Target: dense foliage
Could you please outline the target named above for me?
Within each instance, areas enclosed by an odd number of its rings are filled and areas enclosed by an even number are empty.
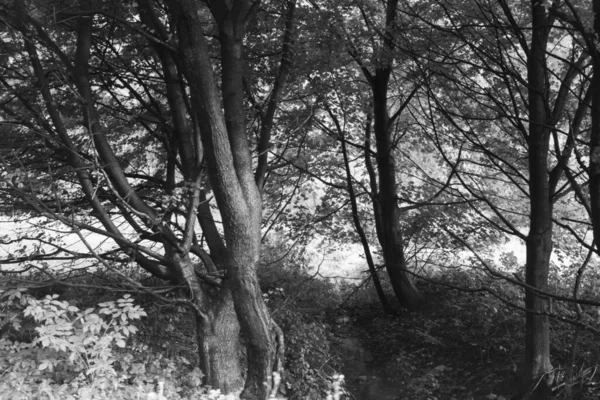
[[[292,398],[337,396],[344,354],[338,350],[354,342],[336,332],[357,315],[346,309],[355,290],[347,281],[349,260],[360,266],[353,276],[374,291],[386,317],[358,325],[377,354],[378,339],[398,358],[378,361],[380,369],[398,370],[412,398],[464,393],[438,378],[450,371],[441,363],[418,380],[409,371],[419,361],[408,346],[393,346],[393,332],[439,347],[441,342],[432,332],[455,334],[440,325],[454,323],[464,348],[484,338],[466,337],[462,328],[480,323],[484,337],[500,319],[522,348],[500,339],[479,353],[484,361],[503,353],[523,356],[514,369],[522,397],[547,399],[558,391],[572,398],[579,339],[587,332],[599,332],[591,313],[600,303],[596,296],[600,209],[600,1],[372,0],[201,1],[137,0],[0,0],[0,207],[6,227],[0,252],[3,365],[12,365],[9,390],[18,396],[112,396],[123,389],[130,396],[218,396],[207,387],[250,400],[282,395]],[[141,361],[137,350],[167,333],[185,332],[184,347],[165,357]],[[457,298],[444,294],[447,319],[431,311],[432,282],[472,295]],[[158,393],[146,379],[150,366],[166,371]],[[85,297],[86,310],[48,293],[72,297],[73,290]],[[151,319],[129,297],[117,299],[111,292],[136,293]],[[421,311],[429,318],[427,330],[411,329]],[[507,310],[524,312],[519,326]],[[478,317],[458,318],[469,309]],[[570,353],[554,344],[570,345]]]

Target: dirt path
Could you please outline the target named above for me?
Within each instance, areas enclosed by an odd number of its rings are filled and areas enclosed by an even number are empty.
[[[379,310],[368,307],[354,312],[345,325],[338,328],[339,346],[344,366],[342,370],[346,378],[346,386],[355,400],[475,400],[479,399],[500,400],[510,398],[514,391],[516,381],[513,372],[513,360],[518,357],[520,341],[509,323],[500,320],[496,313],[486,320],[482,321],[487,306],[483,299],[461,297],[457,299],[452,298],[414,313],[406,312],[397,317],[385,315]],[[468,304],[457,304],[459,300]],[[473,313],[462,310],[478,311]]]
[[[346,389],[352,398],[358,400],[396,400],[401,398],[398,395],[400,388],[390,385],[382,375],[375,368],[376,361],[371,352],[366,347],[363,342],[364,338],[367,333],[357,326],[349,326],[345,336],[339,336],[339,350],[344,363],[342,371],[345,377]]]

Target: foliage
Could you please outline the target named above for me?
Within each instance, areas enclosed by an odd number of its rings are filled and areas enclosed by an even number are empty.
[[[451,272],[436,276],[436,283],[421,285],[421,290],[427,294],[428,302],[420,311],[394,316],[385,315],[370,288],[360,289],[348,302],[352,323],[345,329],[353,330],[370,356],[372,370],[366,381],[355,384],[359,393],[370,391],[372,398],[383,398],[392,392],[398,399],[508,399],[516,395],[520,385],[524,330],[523,323],[524,313],[489,293],[477,291],[481,286],[486,286],[509,302],[520,304],[524,296],[522,291],[507,283],[482,276],[477,277],[471,270],[470,274]],[[580,331],[575,355],[571,354],[576,329],[571,325],[556,322],[553,326],[552,358],[556,373],[555,383],[557,398],[562,398],[565,381],[565,371],[570,364],[574,364],[575,392],[579,395],[597,395],[597,380],[592,373],[597,367],[598,354],[597,338],[592,332]],[[555,310],[560,316],[569,316],[570,309]],[[452,289],[442,285],[477,290],[472,292]],[[467,276],[471,278],[469,285],[464,281]],[[352,380],[356,376],[347,376]]]
[[[234,396],[225,397],[215,390],[201,386],[203,374],[194,364],[196,362],[161,346],[162,342],[174,343],[189,316],[177,308],[167,310],[148,301],[149,315],[128,295],[115,301],[105,301],[82,311],[71,301],[60,300],[56,294],[36,301],[25,289],[11,289],[2,291],[0,306],[3,325],[34,326],[35,338],[30,342],[7,340],[7,330],[0,341],[0,367],[4,372],[0,390],[11,395],[2,399],[92,398],[149,399],[176,399],[223,400],[238,398]],[[335,290],[332,286],[303,274],[304,286],[300,289],[297,284],[300,277],[297,273],[287,270],[275,275],[272,268],[265,278],[269,284],[279,283],[281,287],[268,289],[265,296],[287,336],[288,368],[282,388],[290,398],[314,398],[341,399],[343,376],[335,375],[334,370],[339,367],[339,362],[333,354],[331,328],[326,322],[326,314],[335,303]],[[153,329],[145,323],[140,331],[134,323],[144,317],[158,321],[161,326]],[[91,295],[82,298],[85,307],[98,298],[91,290]],[[186,330],[187,339],[186,350],[196,345],[189,338],[190,332]],[[111,279],[103,273],[93,279]],[[181,321],[169,329],[174,319]],[[164,330],[170,330],[168,339],[164,335]],[[295,299],[287,293],[298,293]],[[302,292],[320,296],[304,296]]]
[[[296,268],[289,268],[281,262],[263,266],[259,271],[267,304],[274,318],[285,334],[286,354],[285,373],[282,388],[286,396],[290,399],[321,398],[331,385],[329,378],[335,376],[341,365],[341,361],[335,351],[335,338],[332,332],[332,317],[339,297],[335,287]]]
[[[27,294],[27,289],[17,288],[18,289],[4,290],[0,290],[0,338],[9,336],[14,337],[15,334],[23,331],[23,326],[22,313],[29,303],[29,297]]]
[[[358,242],[351,220],[355,216],[366,232],[365,249],[383,237],[375,210],[383,204],[382,177],[374,173],[386,157],[391,161],[390,209],[403,211],[392,219],[404,239],[391,247],[404,253],[392,258],[375,246],[372,254],[390,264],[405,256],[412,273],[473,292],[469,298],[445,293],[440,305],[446,317],[429,308],[423,323],[412,313],[407,318],[413,325],[364,311],[370,335],[398,353],[387,368],[410,380],[407,385],[414,397],[439,395],[461,369],[440,363],[415,376],[411,369],[432,355],[415,344],[422,343],[502,363],[504,354],[523,352],[505,338],[496,338],[498,325],[508,329],[512,341],[524,337],[518,321],[498,298],[523,308],[521,282],[536,274],[522,274],[523,264],[509,251],[496,257],[495,248],[511,235],[531,245],[531,210],[538,209],[531,184],[541,182],[532,173],[532,127],[544,127],[550,148],[542,157],[541,177],[550,181],[551,190],[541,190],[553,208],[545,213],[554,253],[539,288],[564,296],[574,296],[573,282],[580,284],[579,296],[594,301],[600,276],[596,268],[584,269],[594,249],[590,232],[592,172],[593,112],[589,111],[598,80],[592,77],[598,58],[591,10],[585,2],[539,2],[552,25],[543,49],[545,64],[532,76],[545,77],[544,90],[537,90],[528,73],[532,51],[532,2],[364,0],[261,1],[249,13],[255,21],[244,27],[243,51],[227,51],[229,29],[217,29],[223,19],[208,2],[119,2],[104,0],[92,11],[86,2],[14,1],[1,5],[0,122],[0,209],[13,211],[14,224],[33,227],[0,237],[8,247],[0,262],[50,271],[50,260],[95,260],[136,265],[170,284],[188,284],[199,309],[210,309],[223,280],[254,275],[260,235],[287,248],[296,259],[264,266],[262,276],[264,299],[287,337],[286,393],[293,397],[320,397],[340,363],[335,351],[335,316],[340,297],[331,285],[301,272],[303,246],[317,242],[324,253]],[[194,336],[193,317],[171,304],[143,304],[154,316],[137,336],[162,342],[141,344],[129,337],[137,331],[132,322],[142,314],[129,297],[84,310],[56,297],[35,301],[18,289],[0,293],[0,332],[7,355],[9,383],[39,391],[43,385],[83,385],[103,393],[115,386],[134,384],[151,369],[142,355],[149,348],[171,351],[158,365],[170,375],[162,390],[183,393],[184,381],[168,363],[182,361],[182,351],[173,351],[177,338]],[[196,52],[182,57],[185,41],[194,36],[181,34],[186,20],[173,11],[186,4],[203,5],[190,15],[205,22],[196,43],[206,43],[205,64],[185,65]],[[596,306],[556,302],[550,312],[598,332]],[[103,246],[73,250],[61,234],[81,235],[82,230],[104,235]],[[235,290],[237,310],[260,310],[268,320],[259,291]],[[207,86],[224,90],[211,96],[194,86],[194,71],[201,77],[224,76]],[[542,92],[548,119],[539,125],[529,107]],[[559,325],[552,336],[563,347],[559,359],[568,359],[569,334]],[[376,128],[385,125],[391,148],[379,150]],[[482,259],[507,274],[503,281],[489,271],[480,274]],[[239,141],[219,146],[209,132],[223,133],[222,139]],[[443,345],[440,336],[451,337],[464,346]],[[240,55],[235,63],[222,61],[221,55]],[[403,339],[416,348],[389,345]],[[345,163],[340,156],[342,143],[348,148]],[[226,196],[244,178],[242,190]],[[132,342],[131,360],[123,347]],[[229,161],[232,150],[242,158]],[[212,273],[227,266],[229,274]],[[252,230],[239,228],[253,220]],[[348,197],[356,197],[352,212]],[[211,108],[199,103],[211,99]],[[390,280],[382,279],[388,293]]]
[[[58,300],[58,295],[48,296],[41,301],[31,300],[29,305],[24,311],[24,317],[30,316],[40,325],[36,329],[38,337],[31,345],[39,345],[48,352],[43,355],[42,361],[38,368],[40,370],[48,369],[52,372],[58,364],[71,366],[72,370],[65,372],[77,375],[82,373],[90,381],[96,381],[116,374],[114,370],[115,357],[112,350],[114,346],[122,348],[126,347],[126,339],[139,329],[130,322],[147,315],[139,306],[135,306],[130,295],[126,295],[115,302],[100,303],[98,312],[91,308],[81,311],[67,302]]]
[[[148,346],[133,338],[138,329],[133,322],[146,315],[145,311],[134,304],[131,295],[126,295],[118,300],[101,303],[83,311],[51,295],[39,301],[24,295],[21,290],[3,292],[2,310],[21,314],[21,318],[33,319],[37,325],[37,338],[31,343],[11,341],[4,337],[0,338],[0,367],[4,373],[0,389],[4,399],[51,399],[59,397],[89,399],[104,398],[137,399],[141,398],[172,399],[187,398],[193,392],[197,398],[204,400],[227,400],[218,391],[201,387],[202,372],[197,368],[181,369],[181,365],[189,366],[190,362],[184,358],[167,359],[160,355],[148,354]],[[26,299],[27,307],[23,307],[20,299]]]

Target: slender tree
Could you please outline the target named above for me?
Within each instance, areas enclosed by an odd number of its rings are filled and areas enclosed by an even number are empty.
[[[547,110],[548,96],[546,55],[550,31],[554,20],[548,16],[547,9],[539,2],[531,1],[532,37],[527,61],[529,129],[528,142],[530,211],[530,230],[527,238],[526,283],[534,288],[545,291],[548,289],[548,278],[550,258],[552,251],[552,207],[548,167],[549,146],[551,135],[551,116]],[[526,333],[524,375],[524,381],[527,388],[536,387],[531,398],[544,399],[551,396],[551,378],[549,374],[552,369],[550,361],[550,342],[549,319],[544,313],[548,312],[548,300],[527,289],[525,302],[527,309],[531,311],[526,314]]]
[[[443,32],[455,38],[452,42],[442,41],[446,46],[432,45],[425,61],[415,54],[425,68],[425,78],[430,88],[430,102],[425,106],[430,112],[443,115],[451,126],[445,126],[433,115],[428,129],[433,130],[432,138],[456,174],[463,189],[467,190],[478,213],[498,229],[521,238],[526,244],[525,286],[526,330],[523,375],[524,393],[531,398],[549,398],[551,390],[549,299],[539,293],[548,292],[548,278],[553,244],[554,206],[571,190],[563,178],[571,176],[568,166],[575,147],[580,124],[589,103],[590,91],[576,86],[585,80],[582,74],[587,55],[575,47],[564,51],[560,45],[572,39],[560,35],[569,35],[555,28],[555,11],[566,6],[558,2],[544,3],[533,1],[513,4],[503,1],[494,4],[477,1],[456,5],[439,0],[440,14],[430,19],[419,16],[416,6],[407,10],[426,25],[433,28],[429,43],[436,43],[437,36]],[[447,142],[448,148],[443,143],[443,137],[452,131],[460,133]],[[531,20],[531,31],[522,27]],[[528,235],[522,232],[522,227],[529,227]],[[516,190],[508,198],[509,188]],[[487,170],[482,176],[481,167]]]
[[[382,10],[371,13],[372,8],[378,9],[380,5],[359,2],[353,5],[364,18],[363,22],[367,30],[371,30],[370,46],[358,43],[346,27],[346,22],[332,17],[331,28],[334,34],[342,38],[347,51],[361,72],[370,92],[375,153],[375,168],[370,170],[375,172],[373,185],[373,211],[378,241],[382,251],[385,267],[396,297],[401,305],[410,309],[417,308],[422,301],[422,297],[409,275],[405,253],[402,226],[402,218],[398,203],[398,180],[399,175],[395,155],[397,149],[398,119],[414,94],[414,89],[394,96],[405,97],[401,105],[395,105],[393,112],[390,97],[391,82],[396,67],[395,63],[398,56],[397,48],[398,14],[398,0],[390,0],[382,3]],[[372,165],[371,160],[367,162]]]

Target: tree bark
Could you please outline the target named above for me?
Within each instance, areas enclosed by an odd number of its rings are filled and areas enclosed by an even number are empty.
[[[377,230],[387,272],[395,294],[400,304],[409,309],[417,309],[421,301],[421,295],[408,275],[404,249],[400,212],[397,202],[397,183],[396,168],[393,151],[392,130],[393,125],[388,113],[387,98],[387,91],[390,69],[377,71],[372,87],[373,92],[374,130],[377,152],[377,165],[379,180],[376,212],[381,214],[375,217],[376,224],[380,225]]]
[[[548,89],[546,83],[547,70],[546,65],[546,49],[551,23],[546,14],[546,8],[538,1],[532,0],[532,40],[528,62],[529,104],[529,134],[528,141],[530,208],[530,229],[526,244],[526,284],[543,291],[547,290],[550,257],[552,250],[552,206],[548,172],[548,158],[550,134],[550,123],[547,109]],[[552,369],[550,361],[550,350],[549,317],[537,313],[548,313],[548,299],[535,294],[532,290],[526,290],[525,297],[526,308],[530,311],[526,313],[526,330],[524,376],[524,388],[529,399],[547,399],[551,394],[551,378],[549,374]]]
[[[209,3],[210,10],[218,25],[221,59],[221,87],[219,91],[200,17],[200,3],[192,0],[171,1],[170,5],[177,27],[180,51],[184,62],[184,73],[188,81],[192,95],[192,103],[200,123],[200,133],[204,145],[209,177],[222,218],[226,249],[225,263],[230,281],[235,310],[241,327],[241,331],[246,340],[247,372],[242,399],[265,399],[269,396],[276,351],[275,342],[272,335],[273,323],[263,300],[256,273],[260,250],[262,209],[260,192],[254,179],[245,122],[244,99],[242,79],[243,69],[242,50],[246,26],[254,11],[254,3],[243,0]]]
[[[197,339],[200,356],[200,367],[205,376],[204,381],[212,387],[220,389],[222,393],[239,393],[244,386],[242,356],[242,348],[240,340],[240,328],[234,308],[230,290],[227,290],[221,298],[212,302],[210,309],[207,313],[208,318],[197,317]]]
[[[372,91],[373,109],[373,130],[376,141],[377,156],[378,190],[374,205],[374,211],[377,235],[383,254],[386,269],[396,297],[401,305],[409,309],[418,308],[422,300],[422,296],[409,276],[404,251],[400,211],[398,207],[396,166],[394,156],[393,130],[394,122],[400,114],[399,112],[390,117],[388,106],[388,88],[395,58],[394,53],[395,49],[394,38],[398,0],[387,0],[386,5],[386,11],[385,30],[381,36],[382,43],[375,51],[375,72],[371,73],[351,47],[350,52],[357,62],[370,85]]]
[[[589,153],[590,163],[589,167],[591,218],[593,226],[594,236],[596,247],[596,251],[600,254],[600,152],[600,52],[595,44],[591,50],[593,65],[593,75],[591,85],[592,96],[591,107],[591,117],[592,123]],[[594,28],[596,35],[600,35],[600,0],[593,0],[593,12],[595,16],[594,23]]]

